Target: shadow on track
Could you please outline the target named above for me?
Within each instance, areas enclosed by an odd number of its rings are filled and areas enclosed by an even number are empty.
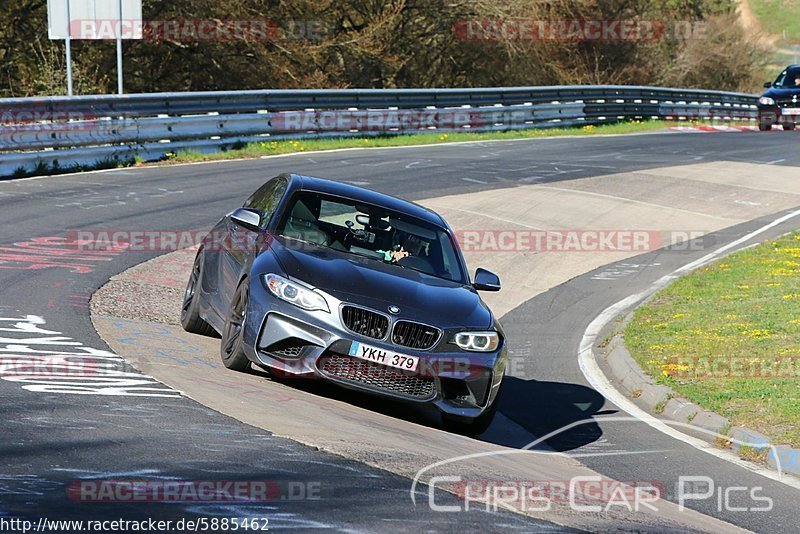
[[[519,379],[508,375],[505,379],[504,392],[500,402],[499,411],[504,417],[497,417],[487,432],[476,439],[512,448],[522,448],[539,438],[578,421],[607,413],[600,411],[605,402],[604,398],[594,390],[582,385]],[[252,369],[251,373],[306,392],[343,402],[384,415],[441,430],[439,414],[433,409],[376,397],[372,395],[340,387],[321,380],[278,377],[259,369]],[[562,452],[569,451],[593,442],[602,437],[602,431],[597,424],[585,424],[560,433],[547,440],[544,448]],[[525,432],[507,428],[509,420],[523,428]]]
[[[499,409],[500,413],[522,427],[528,432],[537,437],[545,436],[571,424],[594,416],[610,413],[601,409],[605,403],[604,397],[592,389],[581,385],[556,382],[545,382],[533,380],[525,380],[507,375],[504,386],[505,390]],[[602,436],[602,429],[595,423],[581,425],[566,431],[558,433],[546,441],[547,446],[558,452],[566,452],[596,441]],[[495,442],[501,445],[518,448],[523,447],[530,442],[521,443],[515,442]]]

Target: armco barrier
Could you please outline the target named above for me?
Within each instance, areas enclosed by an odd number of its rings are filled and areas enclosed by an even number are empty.
[[[126,161],[138,156],[145,160],[162,159],[166,153],[187,150],[206,152],[230,149],[244,143],[292,138],[310,138],[455,131],[495,131],[595,124],[630,119],[697,119],[721,124],[755,120],[757,95],[725,92],[627,86],[560,86],[511,88],[377,90],[286,90],[140,94],[117,96],[44,97],[0,100],[0,177],[103,162]]]

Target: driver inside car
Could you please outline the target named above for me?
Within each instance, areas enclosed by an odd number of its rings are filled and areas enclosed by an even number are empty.
[[[400,245],[396,249],[389,252],[390,259],[393,261],[398,261],[410,256],[420,256],[423,248],[423,243],[418,237],[409,234],[405,236]]]

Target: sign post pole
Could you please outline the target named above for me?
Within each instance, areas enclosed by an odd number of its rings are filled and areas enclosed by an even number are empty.
[[[124,89],[123,49],[125,39],[142,39],[142,0],[47,0],[48,18],[48,33],[51,40],[65,40],[67,80],[67,91],[69,96],[73,96],[72,40],[116,40],[117,78],[117,92],[122,96]],[[115,20],[117,24],[116,35],[109,35],[108,26],[113,24]]]
[[[66,46],[66,58],[67,82],[68,96],[73,96],[72,64],[71,43],[71,23],[70,4],[70,0],[64,0],[66,16],[67,31],[65,40]]]
[[[117,60],[118,82],[118,94],[123,96],[123,60],[122,37],[123,15],[123,0],[118,0],[118,6],[119,12],[117,32]]]

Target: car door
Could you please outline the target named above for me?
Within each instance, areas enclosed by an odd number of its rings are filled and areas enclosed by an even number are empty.
[[[221,248],[219,281],[221,281],[221,295],[224,303],[230,303],[236,289],[244,273],[249,269],[263,242],[263,234],[271,219],[288,185],[287,179],[281,176],[268,181],[260,188],[244,203],[243,208],[258,212],[260,216],[260,231],[256,232],[251,229],[238,224],[228,215],[225,220],[225,231],[228,237]]]

